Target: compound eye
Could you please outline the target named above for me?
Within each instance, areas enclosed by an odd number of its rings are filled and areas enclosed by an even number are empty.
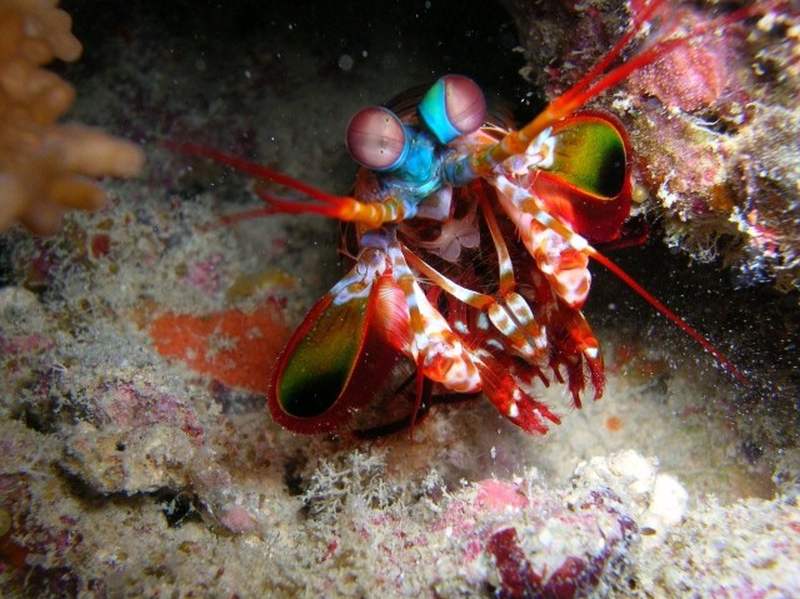
[[[438,80],[426,93],[418,107],[419,115],[426,126],[436,137],[440,143],[446,144],[460,136],[476,131],[485,121],[487,111],[485,98],[479,86],[469,78],[458,75],[446,75]]]
[[[481,89],[472,79],[459,75],[448,75],[443,77],[445,89],[445,103],[448,117],[453,127],[463,135],[474,132],[484,123],[487,111],[485,98]]]
[[[354,160],[370,170],[385,171],[395,168],[401,164],[407,152],[406,144],[407,140],[404,128],[398,116],[386,108],[374,106],[362,109],[353,116],[348,125],[346,135],[346,147]]]

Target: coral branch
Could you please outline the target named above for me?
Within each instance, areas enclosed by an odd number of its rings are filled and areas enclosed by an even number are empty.
[[[141,150],[134,144],[113,137],[99,130],[75,124],[60,125],[56,122],[72,105],[76,94],[72,86],[41,66],[55,59],[74,62],[82,52],[81,44],[71,33],[71,18],[66,12],[55,7],[56,2],[44,0],[5,0],[0,7],[0,232],[18,221],[35,233],[48,235],[59,228],[64,210],[75,209],[91,210],[102,206],[105,193],[91,178],[107,176],[130,177],[140,172],[144,159]]]

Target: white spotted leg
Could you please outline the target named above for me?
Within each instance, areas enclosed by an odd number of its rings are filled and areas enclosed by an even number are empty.
[[[515,184],[502,174],[496,174],[486,179],[498,190],[498,200],[506,213],[516,226],[526,247],[537,262],[539,268],[552,284],[557,294],[571,307],[579,308],[585,300],[592,279],[587,267],[589,258],[601,264],[621,280],[655,309],[689,336],[715,358],[723,367],[743,384],[748,385],[749,381],[728,358],[700,333],[635,281],[615,263],[592,246],[584,237],[572,230],[570,226],[550,214],[538,199],[525,188]],[[600,353],[595,338],[589,335],[581,343],[580,349],[589,359],[596,359]]]
[[[404,295],[408,308],[411,339],[405,351],[415,362],[420,372],[426,377],[443,385],[453,391],[463,393],[478,391],[480,387],[480,377],[468,350],[441,314],[430,302],[417,281],[416,277],[409,267],[402,252],[398,246],[390,246],[387,251],[392,261],[393,276],[398,286]]]
[[[430,354],[431,340],[441,339],[435,343],[444,343],[453,348],[457,348],[471,369],[475,368],[479,386],[475,390],[482,389],[501,414],[526,431],[544,433],[547,429],[545,419],[557,424],[561,421],[547,406],[537,401],[520,387],[520,383],[506,363],[482,347],[469,347],[460,339],[459,334],[467,336],[471,334],[466,321],[456,321],[455,326],[458,334],[451,329],[444,318],[430,303],[420,288],[411,270],[398,278],[398,285],[405,289],[410,287],[414,292],[407,295],[409,305],[411,327],[416,339],[415,344],[423,348]],[[535,348],[528,340],[526,333],[514,314],[530,314],[530,309],[520,296],[520,301],[527,309],[500,303],[491,296],[468,289],[450,280],[403,246],[401,258],[434,284],[460,302],[479,311],[483,318],[487,317],[506,340],[509,347],[531,364],[535,361],[546,363],[548,351]],[[424,368],[429,358],[416,360]],[[445,378],[442,384],[452,389],[452,384]],[[511,292],[511,304],[515,303],[516,293]],[[493,338],[487,341],[487,348],[492,345]],[[458,373],[462,368],[450,368]],[[451,360],[455,357],[451,354],[446,357]],[[426,371],[425,376],[433,378]]]
[[[497,330],[507,341],[511,349],[517,354],[530,363],[538,363],[546,355],[547,341],[544,330],[535,323],[532,312],[523,298],[515,292],[510,292],[498,301],[495,297],[466,288],[448,278],[403,245],[403,254],[410,265],[441,289],[459,301],[485,314]]]

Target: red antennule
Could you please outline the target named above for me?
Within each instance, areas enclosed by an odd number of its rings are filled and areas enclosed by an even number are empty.
[[[269,168],[200,144],[180,143],[165,140],[163,144],[171,150],[190,156],[207,158],[264,181],[268,181],[291,189],[319,202],[318,204],[292,201],[277,197],[260,187],[256,189],[257,194],[269,205],[265,208],[255,209],[228,215],[222,217],[222,224],[229,224],[279,213],[316,213],[336,218],[347,198],[329,194],[299,180]]]
[[[763,10],[763,5],[755,4],[738,9],[727,15],[693,27],[686,35],[670,39],[663,39],[622,64],[603,74],[606,69],[621,53],[635,35],[640,32],[646,22],[664,2],[664,0],[652,0],[636,17],[632,27],[590,71],[566,92],[554,100],[548,107],[548,111],[552,109],[555,113],[564,115],[568,114],[629,76],[633,72],[654,62],[675,49],[709,32],[743,20]]]
[[[631,41],[643,28],[648,19],[664,4],[666,0],[652,0],[637,15],[630,30],[624,34],[606,55],[583,77],[563,94],[553,100],[531,121],[519,130],[510,132],[500,141],[473,155],[470,159],[470,167],[475,173],[485,174],[512,155],[522,153],[540,133],[558,121],[569,116],[582,106],[620,82],[633,72],[656,61],[672,51],[714,30],[745,19],[758,13],[778,2],[759,3],[736,10],[731,13],[692,28],[685,35],[669,39],[662,39],[626,62],[608,70],[609,66],[618,58]]]

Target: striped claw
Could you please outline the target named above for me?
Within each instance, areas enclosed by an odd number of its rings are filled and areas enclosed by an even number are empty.
[[[398,286],[404,293],[409,312],[411,337],[406,352],[415,362],[425,377],[442,384],[450,390],[458,392],[472,392],[480,389],[480,377],[466,347],[441,314],[436,310],[420,287],[415,277],[409,268],[399,247],[395,246],[388,249],[392,261],[394,275]]]

